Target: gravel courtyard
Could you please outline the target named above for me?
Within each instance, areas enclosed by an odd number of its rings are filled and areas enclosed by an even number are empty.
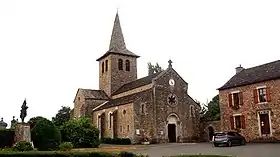
[[[151,157],[159,157],[171,155],[190,154],[213,154],[228,155],[240,157],[279,157],[280,155],[280,144],[248,144],[244,146],[222,147],[213,147],[211,143],[199,143],[195,144],[179,143],[172,143],[170,144],[161,144],[144,146],[137,150],[133,150],[132,152],[137,152],[143,154],[147,154]]]

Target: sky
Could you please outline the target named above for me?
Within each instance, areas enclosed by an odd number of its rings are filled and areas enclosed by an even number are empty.
[[[170,58],[173,62],[173,67],[189,85],[188,93],[193,98],[205,103],[218,94],[218,89],[235,74],[235,68],[241,64],[244,68],[248,68],[269,62],[279,60],[280,42],[280,1],[240,0],[231,1],[223,0],[198,0],[194,1],[184,0],[104,0],[100,1],[86,0],[24,0],[0,0],[0,117],[4,117],[4,121],[9,123],[15,115],[19,120],[21,105],[26,97],[28,107],[26,121],[35,116],[41,116],[51,119],[63,105],[73,107],[73,101],[78,88],[98,89],[98,62],[95,60],[108,50],[114,19],[118,8],[119,17],[127,48],[131,51],[140,56],[137,63],[138,71],[138,78],[147,76],[147,62],[157,63],[166,69]]]

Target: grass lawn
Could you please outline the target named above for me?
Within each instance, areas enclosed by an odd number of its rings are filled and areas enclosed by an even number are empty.
[[[98,148],[76,148],[71,150],[74,152],[91,152],[98,151],[113,152],[117,152],[128,151],[135,150],[144,149],[144,147],[138,146],[130,146],[132,145],[126,146],[114,146],[110,145],[112,146],[101,146]]]

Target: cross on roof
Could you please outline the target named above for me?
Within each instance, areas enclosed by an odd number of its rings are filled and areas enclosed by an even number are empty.
[[[174,63],[170,60],[168,62],[169,64],[169,68],[172,68],[172,63]]]

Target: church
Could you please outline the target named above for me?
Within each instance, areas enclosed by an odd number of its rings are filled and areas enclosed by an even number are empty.
[[[200,106],[188,95],[188,83],[173,69],[171,60],[169,60],[169,65],[167,69],[161,72],[155,73],[142,78],[137,78],[137,59],[139,56],[127,49],[121,27],[118,12],[115,17],[109,48],[105,54],[97,59],[99,63],[99,90],[78,88],[74,101],[74,118],[87,117],[91,119],[93,124],[100,130],[100,138],[128,138],[135,144],[147,140],[151,143],[186,142],[199,138],[199,116]]]

